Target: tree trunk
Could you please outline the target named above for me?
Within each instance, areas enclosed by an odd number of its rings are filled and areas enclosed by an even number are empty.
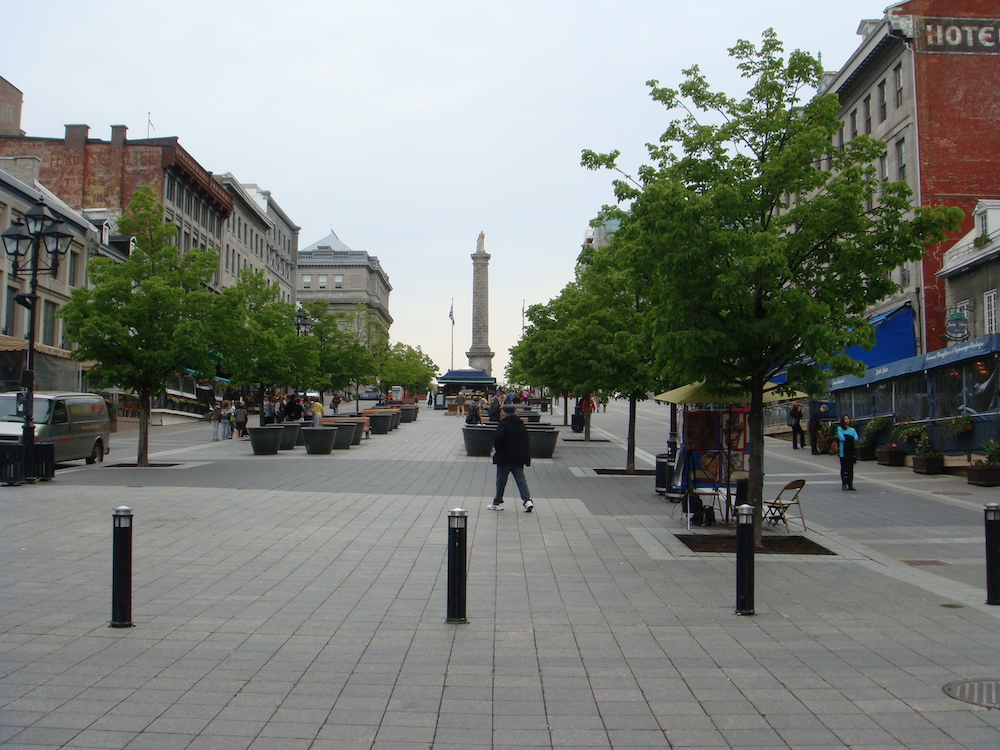
[[[568,405],[568,395],[564,395],[564,404],[563,408],[564,412],[564,425],[562,426],[566,426],[569,424]]]
[[[637,397],[629,395],[629,412],[627,432],[626,455],[626,471],[629,473],[635,473],[635,433],[636,423]]]
[[[150,414],[151,404],[151,397],[149,393],[141,391],[138,395],[139,399],[139,440],[137,454],[137,466],[142,467],[148,467],[149,463],[148,455]]]

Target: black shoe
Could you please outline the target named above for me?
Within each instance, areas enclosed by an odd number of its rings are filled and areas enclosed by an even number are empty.
[[[813,450],[812,452],[811,450],[811,455],[820,455],[819,451]]]
[[[856,491],[856,489],[852,486],[850,486],[846,488],[850,491]]]

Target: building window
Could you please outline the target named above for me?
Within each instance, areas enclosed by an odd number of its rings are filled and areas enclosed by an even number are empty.
[[[897,179],[901,181],[906,180],[906,158],[905,139],[900,139],[895,144],[897,168]]]
[[[887,116],[886,83],[883,79],[877,86],[878,121],[881,123],[885,121]]]
[[[893,70],[893,76],[895,95],[895,107],[899,107],[902,106],[903,100],[903,88],[902,65],[900,62]]]
[[[328,282],[328,275],[318,275],[318,289],[326,289]]]
[[[311,289],[312,279],[311,275],[302,275],[302,289]]]
[[[998,332],[998,322],[997,299],[997,290],[993,289],[984,293],[983,300],[984,335],[994,334]]]
[[[78,274],[78,270],[80,259],[80,254],[74,251],[69,254],[69,260],[68,283],[71,288],[79,285]]]
[[[872,130],[871,96],[869,95],[864,98],[863,103],[864,133],[867,134],[871,134]]]
[[[883,154],[883,155],[879,157],[879,179],[883,182],[887,182],[889,178],[888,156]]]
[[[56,341],[55,333],[56,325],[56,303],[46,300],[44,303],[42,313],[42,339],[41,344],[49,346],[56,346]]]
[[[16,324],[17,310],[16,304],[14,300],[15,295],[19,293],[18,287],[8,286],[7,289],[5,314],[3,332],[5,335],[17,337],[15,328]]]
[[[856,138],[858,134],[857,115],[857,110],[852,110],[850,114],[850,127],[851,139]]]
[[[334,275],[334,289],[343,289],[344,279],[343,275]]]
[[[900,283],[901,287],[905,288],[909,287],[911,280],[910,269],[908,265],[901,266],[900,277]]]

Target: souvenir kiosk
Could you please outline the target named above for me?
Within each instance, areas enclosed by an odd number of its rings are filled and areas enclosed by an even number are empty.
[[[712,506],[719,516],[716,520],[728,523],[735,504],[738,480],[747,478],[749,447],[747,436],[749,406],[733,404],[715,406],[706,405],[699,408],[684,407],[680,412],[678,425],[682,439],[677,452],[674,476],[674,490],[686,498],[697,496],[706,507]]]

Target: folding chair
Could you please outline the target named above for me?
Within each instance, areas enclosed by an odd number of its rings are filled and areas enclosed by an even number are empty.
[[[797,520],[802,524],[803,530],[807,530],[803,512],[799,497],[801,491],[805,485],[805,480],[799,479],[787,483],[773,501],[764,501],[764,509],[763,520],[772,525],[782,523],[786,526],[786,531],[790,531],[788,524],[788,513],[793,507],[797,508],[798,516],[792,516],[793,520]]]

